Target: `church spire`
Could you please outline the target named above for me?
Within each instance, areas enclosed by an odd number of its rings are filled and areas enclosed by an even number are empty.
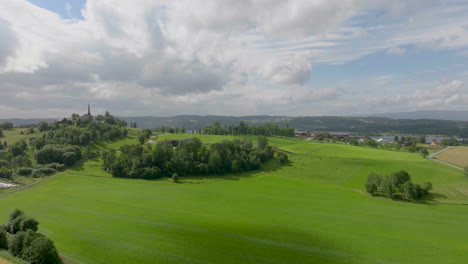
[[[88,116],[91,116],[90,108],[90,104],[88,104]]]

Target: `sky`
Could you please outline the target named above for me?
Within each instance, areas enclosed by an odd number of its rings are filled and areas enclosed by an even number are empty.
[[[59,117],[85,113],[89,102],[93,113],[102,113],[107,110],[118,116],[170,116],[186,114],[211,115],[277,115],[300,116],[335,115],[341,116],[422,110],[468,110],[468,0],[458,0],[208,0],[0,0],[0,118]]]

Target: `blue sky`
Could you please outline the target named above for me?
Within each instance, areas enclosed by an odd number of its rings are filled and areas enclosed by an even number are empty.
[[[167,116],[182,114],[253,115],[344,115],[438,109],[447,110],[468,110],[468,2],[463,0],[397,0],[393,1],[377,0],[297,0],[272,2],[252,1],[192,0],[141,0],[135,1],[113,0],[46,0],[5,0],[0,3],[0,91],[4,99],[0,103],[0,117],[55,117],[70,112],[81,112],[90,102],[98,112],[108,109],[115,114],[126,116],[145,115]]]
[[[84,8],[86,1],[84,0],[70,0],[66,1],[60,0],[27,0],[31,3],[37,6],[51,11],[60,15],[64,19],[84,19],[80,11]]]

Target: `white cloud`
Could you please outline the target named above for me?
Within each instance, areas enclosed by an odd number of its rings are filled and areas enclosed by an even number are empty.
[[[387,54],[392,55],[399,55],[401,56],[405,54],[406,52],[407,51],[403,48],[399,47],[391,47],[391,48],[387,50]]]
[[[454,80],[438,86],[433,89],[425,90],[417,90],[413,92],[409,92],[408,94],[392,96],[368,97],[366,98],[366,102],[371,104],[376,107],[380,107],[384,109],[398,107],[402,107],[405,109],[425,109],[432,108],[437,109],[442,108],[454,108],[465,109],[468,105],[468,89],[464,86],[464,82],[459,80]]]
[[[323,100],[336,109],[348,109],[352,101],[345,101],[342,90],[331,88],[310,88],[314,81],[310,76],[316,64],[328,64],[345,63],[376,52],[405,55],[407,45],[431,49],[453,49],[462,50],[468,48],[467,17],[459,14],[467,7],[461,4],[439,5],[426,5],[424,1],[312,0],[272,1],[158,0],[139,0],[137,5],[133,1],[88,0],[82,12],[84,20],[61,19],[59,15],[40,8],[24,0],[3,0],[0,6],[0,91],[3,99],[0,105],[7,108],[41,109],[46,104],[57,109],[76,108],[85,101],[94,100],[124,113],[142,113],[171,114],[177,108],[178,113],[232,113],[253,114],[285,111],[307,113],[307,101],[319,106]],[[388,84],[392,76],[384,74],[372,80],[375,84]],[[461,95],[446,98],[446,103],[457,104],[465,98]],[[66,1],[65,10],[70,18],[72,6]],[[375,19],[375,9],[384,14]],[[16,112],[10,111],[2,113],[7,116]]]

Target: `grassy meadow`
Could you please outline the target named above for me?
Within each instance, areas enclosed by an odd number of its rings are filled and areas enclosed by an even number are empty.
[[[169,180],[148,181],[113,178],[101,169],[100,159],[86,162],[36,185],[0,198],[0,222],[5,223],[11,210],[18,207],[39,220],[41,231],[53,239],[62,255],[76,263],[323,263],[465,263],[468,256],[468,209],[468,179],[463,176],[461,171],[423,158],[416,154],[332,144],[307,142],[295,139],[269,138],[270,144],[290,153],[291,164],[282,166],[275,160],[268,161],[261,170],[240,174],[183,178],[179,185]],[[424,203],[402,202],[368,196],[364,191],[365,178],[371,172],[388,173],[402,169],[407,170],[415,183],[432,182],[435,188],[432,196]],[[237,137],[197,135],[203,142],[210,143]],[[136,142],[132,139],[97,147],[108,148]],[[158,139],[187,138],[193,135],[181,134],[163,136]]]
[[[456,165],[462,167],[468,166],[468,147],[466,146],[459,146],[455,147],[452,147],[449,149],[435,156],[436,159]]]
[[[28,129],[26,128],[14,128],[10,130],[3,130],[3,133],[4,137],[0,139],[1,142],[2,140],[2,143],[6,141],[8,145],[11,145],[20,140],[24,140],[27,142],[32,138],[40,138],[43,136],[44,132],[40,132],[36,127],[34,130],[35,132],[31,134],[28,134]]]

